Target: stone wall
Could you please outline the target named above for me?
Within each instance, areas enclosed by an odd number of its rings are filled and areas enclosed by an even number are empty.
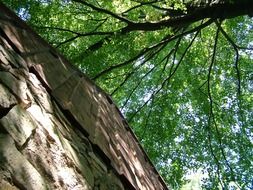
[[[106,94],[83,74],[73,66],[62,56],[45,42],[22,21],[0,3],[0,189],[26,189],[30,190],[59,189],[79,190],[88,189],[114,190],[123,189],[157,189],[168,189],[143,150],[129,126],[109,96]]]

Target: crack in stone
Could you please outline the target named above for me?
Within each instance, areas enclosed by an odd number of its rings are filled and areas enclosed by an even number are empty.
[[[0,119],[7,115],[14,106],[18,104],[13,104],[8,107],[4,107],[0,106]]]
[[[5,33],[1,27],[0,30],[0,36],[2,36],[8,43],[13,49],[16,53],[20,55],[22,53],[20,51],[16,46],[9,38]]]

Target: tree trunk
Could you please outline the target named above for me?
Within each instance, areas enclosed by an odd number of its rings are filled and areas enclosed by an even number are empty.
[[[168,189],[148,158],[132,131],[110,97],[106,94],[82,73],[73,66],[61,55],[38,36],[21,20],[0,3],[0,116],[0,189],[42,190],[47,189],[102,189],[118,189]]]

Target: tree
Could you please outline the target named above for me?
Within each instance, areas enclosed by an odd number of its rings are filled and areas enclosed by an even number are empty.
[[[240,189],[252,189],[251,171],[253,170],[252,161],[253,124],[252,117],[252,85],[252,24],[253,4],[252,0],[201,0],[197,1],[181,0],[121,0],[107,1],[97,0],[31,1],[27,0],[22,2],[5,0],[14,10],[46,39],[77,65],[113,97],[130,123],[151,158],[165,179],[172,187],[177,188],[183,184],[185,175],[189,172],[195,172],[199,170],[208,175],[204,180],[203,186],[207,189],[215,189],[219,187],[226,189],[231,189],[235,186]]]

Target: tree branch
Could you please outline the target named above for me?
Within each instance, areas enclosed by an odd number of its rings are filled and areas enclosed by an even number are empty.
[[[133,22],[129,23],[126,27],[121,30],[126,33],[126,32],[139,30],[148,31],[160,30],[164,28],[165,27],[182,27],[193,23],[207,18],[216,19],[228,19],[243,15],[252,14],[253,12],[253,1],[249,0],[246,0],[242,2],[228,3],[220,3],[206,6],[202,7],[196,7],[195,10],[192,6],[191,9],[187,10],[188,13],[180,16],[170,18],[166,20],[164,20],[157,22],[149,22],[139,23]]]
[[[157,2],[157,0],[152,0],[154,1],[146,2],[138,2],[139,4],[130,8],[127,10],[121,13],[123,15],[133,10],[145,5],[149,5]]]
[[[238,87],[237,89],[237,93],[239,97],[241,93],[241,78],[239,66],[239,54],[238,47],[235,43],[228,35],[223,29],[220,24],[216,22],[216,24],[219,29],[223,35],[231,45],[233,48],[236,54],[235,59],[235,67],[237,75],[238,82],[237,87]]]
[[[103,75],[107,74],[107,73],[111,72],[115,69],[126,66],[127,65],[131,63],[136,60],[137,60],[150,51],[155,49],[158,48],[164,44],[168,42],[161,42],[159,43],[147,48],[141,49],[143,50],[138,53],[140,54],[138,54],[132,58],[124,62],[117,65],[113,65],[97,74],[96,76],[91,79],[94,80],[95,80]]]
[[[207,85],[208,83],[208,95],[210,104],[210,110],[208,124],[208,129],[210,134],[211,132],[211,119],[212,119],[214,123],[215,129],[217,136],[220,150],[223,158],[231,173],[232,177],[233,178],[234,178],[234,174],[233,170],[230,165],[226,157],[224,150],[222,146],[221,135],[218,128],[215,117],[213,109],[213,100],[211,92],[211,74],[212,70],[215,60],[217,46],[218,38],[219,33],[221,29],[220,24],[216,23],[218,27],[217,28],[215,39],[211,63],[209,67],[208,78]],[[213,151],[211,151],[211,153],[216,161],[216,163],[219,165],[216,167],[220,168],[220,165],[218,160]],[[220,181],[221,185],[223,184]]]
[[[141,51],[134,57],[124,62],[117,65],[110,66],[110,67],[104,70],[99,73],[94,77],[93,76],[92,80],[95,80],[105,74],[111,72],[115,69],[125,66],[131,63],[139,58],[149,51],[150,51],[164,44],[166,44],[176,39],[191,33],[193,33],[200,30],[205,27],[213,23],[213,20],[211,19],[193,29],[187,31],[174,36],[168,36],[158,43],[150,47],[146,48],[145,48]],[[100,41],[98,42],[102,43],[104,42]],[[102,47],[102,44],[98,44],[101,45]]]
[[[55,47],[58,48],[63,45],[67,43],[75,40],[80,37],[94,36],[99,35],[97,36],[108,35],[112,35],[115,33],[113,32],[89,32],[85,33],[81,34],[81,33],[64,41],[60,43]]]
[[[165,84],[167,84],[176,72],[179,67],[180,63],[181,64],[184,57],[195,40],[200,31],[201,30],[197,31],[195,35],[189,44],[186,48],[181,57],[178,63],[175,68],[170,74],[162,83],[159,88],[153,91],[148,100],[146,100],[142,106],[138,108],[136,112],[133,114],[131,116],[128,121],[131,122],[131,121],[135,116],[138,113],[152,100],[153,101],[152,99],[156,98],[156,95],[164,88]]]
[[[99,12],[102,13],[109,15],[116,19],[124,22],[128,24],[133,22],[129,20],[128,19],[118,15],[118,14],[112,12],[106,9],[101,8],[93,5],[85,1],[81,0],[72,0],[72,1],[83,4],[84,5],[89,7],[94,10]]]
[[[210,150],[211,154],[213,157],[216,163],[217,167],[217,173],[220,184],[223,185],[221,181],[220,172],[220,163],[213,150],[213,148],[211,142],[211,119],[213,115],[213,101],[211,91],[211,74],[213,66],[214,65],[216,52],[218,39],[219,29],[219,27],[216,32],[215,40],[214,45],[212,57],[210,67],[209,65],[208,75],[207,84],[208,92],[208,96],[210,108],[210,111],[208,119],[208,137]]]
[[[145,74],[145,75],[141,77],[141,78],[135,86],[131,91],[126,100],[122,106],[122,108],[124,108],[130,99],[132,95],[142,82],[144,78],[146,78],[149,74],[153,72],[153,70],[157,67],[155,66],[146,73]],[[170,57],[175,50],[174,47],[161,61],[161,62],[156,65],[160,65],[164,60],[165,62],[165,63],[163,67],[162,72],[160,76],[161,79],[162,75],[162,74],[165,70],[165,68],[168,63],[168,61]]]
[[[111,96],[113,96],[119,89],[121,87],[125,84],[128,79],[129,78],[135,73],[136,73],[138,69],[150,60],[165,47],[165,45],[161,47],[157,50],[151,53],[151,55],[149,55],[146,59],[144,56],[144,61],[136,68],[126,76],[122,83],[111,93]]]
[[[219,30],[220,32],[219,27],[216,32],[215,41],[213,51],[211,62],[210,67],[209,65],[208,76],[207,84],[208,92],[208,96],[210,104],[210,112],[213,113],[213,101],[211,93],[211,74],[212,70],[215,60],[217,46],[218,38]]]
[[[74,31],[69,29],[57,27],[49,26],[41,26],[33,25],[34,28],[42,29],[55,30],[66,32],[67,32],[78,35],[82,35],[82,33]]]

